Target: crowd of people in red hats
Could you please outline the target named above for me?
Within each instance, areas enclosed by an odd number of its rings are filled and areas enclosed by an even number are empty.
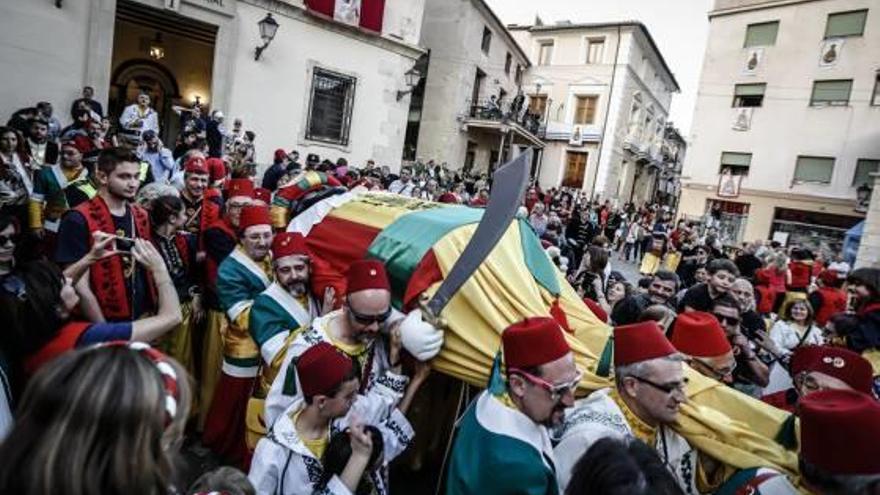
[[[400,312],[392,303],[392,284],[381,260],[358,260],[340,270],[312,251],[302,234],[284,231],[291,220],[321,201],[349,191],[383,190],[413,199],[485,207],[492,187],[490,178],[420,161],[395,173],[370,161],[361,168],[309,154],[302,165],[296,152],[276,151],[257,188],[253,132],[223,129],[221,113],[188,112],[173,152],[162,145],[147,99],[141,98],[114,125],[86,92],[71,111],[73,123],[64,129],[47,103],[18,112],[0,132],[0,348],[0,491],[7,493],[184,493],[375,494],[420,492],[391,475],[396,459],[413,450],[418,413],[412,404],[430,376],[430,361],[444,348],[443,324],[418,310]],[[726,250],[713,228],[683,221],[673,225],[670,209],[594,202],[579,192],[531,186],[519,214],[541,240],[548,255],[613,337],[590,369],[581,369],[557,320],[533,315],[499,330],[501,347],[488,384],[456,417],[456,430],[427,448],[443,453],[444,464],[432,475],[448,494],[757,493],[880,494],[880,406],[877,401],[880,360],[880,269],[852,269],[841,259],[761,241]],[[735,400],[760,401],[788,416],[777,439],[800,462],[797,474],[769,461],[734,470],[676,430],[688,403],[691,371],[731,389]],[[631,281],[610,267],[614,257],[639,263],[640,279]],[[595,377],[613,378],[611,387],[598,387]]]

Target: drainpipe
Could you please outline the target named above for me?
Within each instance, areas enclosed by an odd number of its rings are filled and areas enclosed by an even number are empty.
[[[615,54],[614,63],[612,71],[610,87],[606,104],[605,115],[603,121],[603,126],[599,149],[597,153],[596,166],[593,174],[592,185],[591,198],[595,199],[596,193],[596,182],[598,175],[599,168],[601,163],[602,152],[606,142],[607,126],[609,117],[615,79],[618,62],[619,51],[621,40],[621,27],[618,23],[617,30],[617,41],[615,49]]]

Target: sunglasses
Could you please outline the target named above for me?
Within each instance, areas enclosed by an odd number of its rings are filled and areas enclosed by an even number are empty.
[[[709,373],[715,379],[721,381],[725,377],[731,375],[735,370],[737,366],[736,360],[730,365],[720,369],[713,366],[707,362],[697,358],[691,358],[691,364],[697,364]]]
[[[677,391],[682,394],[685,394],[686,387],[689,381],[688,378],[684,378],[679,382],[674,382],[663,384],[659,384],[648,379],[634,375],[630,377],[636,380],[650,386],[668,395],[669,395]]]
[[[713,314],[718,321],[723,324],[726,323],[732,325],[739,325],[741,321],[740,318],[723,315],[717,314]]]
[[[531,383],[548,391],[552,402],[558,402],[570,392],[573,393],[576,389],[583,376],[583,372],[578,370],[575,378],[569,382],[558,384],[553,384],[544,380],[525,371],[517,368],[509,368],[508,372],[512,374],[516,374],[522,377]]]
[[[18,240],[19,235],[15,234],[13,235],[0,235],[0,246],[7,246],[5,245],[10,244],[14,245]]]
[[[360,313],[353,309],[348,298],[346,302],[348,311],[356,322],[362,325],[369,325],[376,323],[380,325],[384,324],[391,315],[392,311],[391,305],[387,310],[382,313],[373,315]]]

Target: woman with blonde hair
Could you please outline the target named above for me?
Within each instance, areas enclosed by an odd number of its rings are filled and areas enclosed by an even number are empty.
[[[180,445],[189,409],[191,390],[185,373],[177,362],[143,343],[131,342],[112,342],[65,353],[41,369],[31,380],[16,414],[17,423],[0,448],[0,492],[22,495],[64,494],[69,495],[156,495],[174,493],[174,457]]]

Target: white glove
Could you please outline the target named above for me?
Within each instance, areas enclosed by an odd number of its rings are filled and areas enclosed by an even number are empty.
[[[420,361],[425,361],[429,360],[438,354],[443,344],[444,338],[443,332],[439,330],[429,323],[422,320],[422,314],[420,309],[413,309],[404,319],[399,326],[402,346],[413,356]]]

